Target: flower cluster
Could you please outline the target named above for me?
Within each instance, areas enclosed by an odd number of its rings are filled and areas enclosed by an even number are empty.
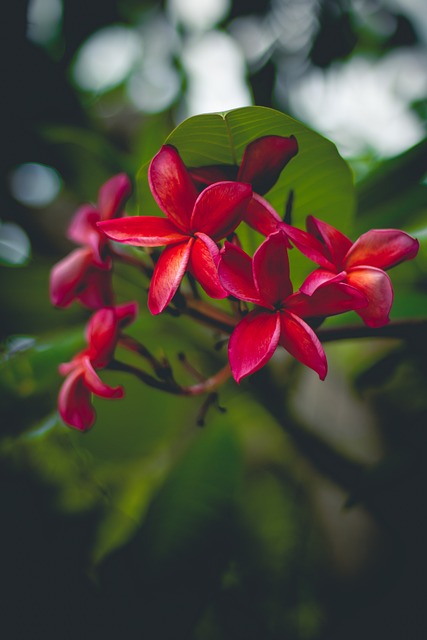
[[[369,327],[380,327],[388,323],[393,297],[391,281],[385,270],[417,255],[418,241],[402,231],[392,229],[368,231],[354,243],[338,230],[313,216],[307,217],[307,230],[298,229],[282,219],[264,196],[275,184],[286,166],[299,151],[296,137],[266,136],[248,143],[239,166],[186,167],[177,149],[170,145],[163,146],[151,162],[148,173],[150,189],[162,215],[122,216],[123,205],[130,192],[130,184],[125,176],[117,176],[101,187],[98,208],[83,207],[77,214],[70,228],[70,237],[82,246],[52,269],[51,297],[54,304],[65,306],[75,298],[96,311],[88,330],[88,347],[70,363],[61,367],[61,372],[68,376],[60,394],[60,412],[66,422],[78,428],[89,428],[94,420],[87,395],[88,391],[107,397],[116,397],[121,391],[102,385],[94,370],[105,366],[116,342],[119,327],[134,316],[134,307],[113,307],[110,276],[113,252],[108,241],[148,248],[154,262],[148,294],[148,308],[154,316],[174,305],[184,276],[188,275],[194,291],[198,283],[208,297],[218,300],[228,298],[233,314],[219,313],[217,305],[211,305],[211,314],[206,311],[208,302],[193,295],[192,308],[203,305],[204,320],[222,315],[223,324],[231,333],[228,350],[229,367],[236,382],[262,368],[280,346],[324,379],[327,372],[327,360],[315,330],[326,317],[354,310]],[[294,247],[318,266],[295,291],[290,276],[288,251]],[[238,236],[240,224],[248,224],[265,238],[251,258],[243,249]],[[114,326],[99,349],[94,344],[94,337],[107,315]],[[180,388],[170,377],[174,394]],[[153,247],[164,247],[160,253],[151,251]]]

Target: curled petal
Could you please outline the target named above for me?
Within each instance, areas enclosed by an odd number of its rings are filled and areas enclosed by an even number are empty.
[[[269,307],[273,307],[287,298],[293,291],[292,284],[289,275],[289,263],[287,250],[288,244],[287,238],[280,230],[269,236],[260,246],[255,253],[253,259],[253,269],[255,285],[259,293],[260,298],[264,301],[264,306]]]
[[[58,398],[58,409],[61,417],[66,424],[81,431],[86,431],[92,427],[96,416],[95,411],[91,403],[91,393],[84,381],[84,372],[82,368],[76,368],[65,380],[61,387]]]
[[[280,332],[280,312],[271,312],[263,310],[254,310],[244,317],[235,328],[230,338],[228,352],[230,364],[234,379],[238,382],[244,377],[254,373],[264,366],[273,355],[279,342]]]
[[[188,241],[165,248],[156,264],[150,285],[148,300],[148,305],[150,312],[154,315],[161,313],[171,300],[176,292],[179,286],[187,267],[194,239],[190,238]]]
[[[361,236],[352,246],[347,253],[345,261],[346,268],[367,265],[383,269],[387,269],[396,265],[405,260],[413,259],[417,254],[419,247],[419,242],[408,234],[402,231],[394,229],[375,229],[369,231]]]
[[[322,286],[326,283],[337,282],[341,282],[345,280],[347,272],[343,271],[338,274],[332,271],[326,269],[320,268],[314,271],[305,279],[300,288],[300,291],[310,296],[314,293],[316,289]]]
[[[108,180],[100,189],[98,195],[98,207],[101,220],[107,220],[119,216],[122,212],[126,202],[131,195],[132,187],[131,182],[127,175],[123,173],[121,173]]]
[[[98,309],[105,306],[112,306],[114,297],[112,287],[112,272],[97,268],[96,266],[90,266],[87,271],[79,289],[77,292],[76,297],[83,305],[90,309]]]
[[[343,267],[343,261],[352,244],[351,240],[337,229],[325,222],[312,216],[307,217],[306,225],[308,232],[323,243],[327,251],[327,254],[330,260],[336,267],[340,271]],[[321,266],[326,266],[321,263],[317,263]]]
[[[107,237],[118,242],[135,246],[152,247],[174,244],[182,242],[186,235],[176,227],[172,221],[166,218],[151,216],[136,216],[98,222],[98,226]]]
[[[373,327],[379,327],[388,323],[389,319],[389,315],[393,300],[393,291],[391,281],[388,275],[383,271],[375,267],[355,267],[348,272],[346,280],[348,284],[356,288],[364,294],[368,300],[368,305],[364,308],[357,311],[358,315],[362,318],[366,325]]]
[[[124,391],[122,387],[112,387],[102,382],[92,365],[89,357],[85,357],[82,362],[84,367],[84,383],[91,392],[101,397],[108,398],[122,398],[124,395]]]
[[[85,276],[88,269],[92,263],[92,250],[88,246],[87,248],[77,249],[72,252],[53,267],[50,273],[50,299],[55,306],[66,307],[75,299],[78,294],[78,289]]]
[[[325,378],[327,373],[327,362],[325,353],[318,338],[312,329],[299,317],[283,309],[280,314],[281,324],[280,344],[295,358],[303,364],[314,370],[319,376],[322,381]]]
[[[252,265],[252,261],[249,255],[244,252],[241,248],[233,244],[226,242],[224,247],[221,252],[221,257],[218,269],[219,278],[223,287],[232,295],[238,299],[263,305],[253,279]]]
[[[246,212],[244,215],[244,220],[249,226],[265,236],[275,232],[282,221],[279,215],[270,204],[269,202],[257,194],[254,193],[247,207]]]
[[[210,297],[217,299],[221,299],[227,297],[228,293],[222,286],[218,276],[219,250],[215,242],[207,235],[200,233],[196,233],[197,237],[192,247],[189,265],[189,270]]]
[[[191,219],[191,227],[193,231],[200,231],[211,237],[215,240],[219,240],[230,234],[237,227],[245,213],[248,204],[252,195],[252,190],[250,185],[237,182],[220,182],[209,186],[203,190],[196,201]]]
[[[186,168],[177,151],[173,146],[165,144],[153,159],[149,168],[148,177],[151,191],[159,207],[178,228],[185,232],[189,231],[190,218],[197,196],[197,191]]]
[[[294,314],[303,318],[318,317],[326,317],[365,307],[368,305],[367,297],[359,290],[343,282],[330,281],[321,285],[314,291],[312,295],[306,295],[300,291],[295,293],[287,299],[285,304],[286,308]]]
[[[272,135],[258,138],[247,145],[242,160],[237,178],[239,181],[251,183],[254,191],[262,195],[271,189],[277,181],[282,171],[287,164],[298,152],[298,146],[295,136],[285,137]]]

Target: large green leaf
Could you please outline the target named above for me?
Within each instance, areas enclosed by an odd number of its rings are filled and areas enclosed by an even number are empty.
[[[298,142],[299,150],[297,155],[284,170],[278,182],[266,197],[282,215],[291,189],[294,193],[293,223],[303,227],[306,215],[311,214],[318,216],[337,226],[344,231],[348,230],[355,204],[352,176],[347,163],[340,157],[334,144],[284,113],[264,107],[246,107],[227,112],[193,116],[182,123],[167,137],[166,143],[175,145],[187,166],[202,166],[214,164],[239,164],[247,144],[256,138],[267,135],[295,136]],[[142,167],[139,176],[141,191],[141,213],[147,213],[147,167]]]

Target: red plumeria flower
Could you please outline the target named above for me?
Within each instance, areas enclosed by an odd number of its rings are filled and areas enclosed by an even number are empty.
[[[99,221],[114,218],[122,214],[124,205],[131,193],[131,182],[125,174],[118,174],[106,182],[99,190],[97,207],[90,205],[85,205],[78,209],[71,222],[68,231],[68,237],[73,241],[83,246],[71,253],[53,267],[50,277],[50,297],[53,304],[59,307],[68,307],[76,298],[89,309],[96,309],[113,304],[113,296],[111,284],[111,257],[108,252],[108,240],[95,224]]]
[[[301,290],[310,295],[326,282],[338,278],[361,291],[369,301],[367,306],[356,311],[368,326],[379,327],[387,324],[393,300],[393,292],[391,280],[384,270],[392,267],[405,260],[413,259],[417,254],[419,247],[419,242],[403,231],[392,229],[375,229],[363,234],[355,243],[332,226],[312,216],[308,216],[306,224],[308,233],[282,223],[282,228],[294,244],[301,252],[320,266],[306,280]]]
[[[352,287],[338,282],[332,282],[318,288],[311,297],[301,292],[294,293],[289,275],[288,242],[285,234],[279,230],[268,237],[257,250],[252,259],[241,249],[227,242],[223,249],[219,269],[219,276],[224,287],[230,294],[241,300],[253,303],[258,306],[246,315],[237,325],[230,338],[228,351],[231,370],[236,381],[259,370],[266,364],[280,345],[298,360],[318,373],[323,381],[327,372],[326,356],[318,338],[312,329],[302,318],[323,317],[367,305],[365,296]]]
[[[130,217],[100,222],[98,226],[110,239],[132,245],[147,247],[166,246],[155,267],[149,290],[148,305],[151,312],[157,314],[163,311],[177,291],[184,274],[188,269],[211,298],[223,298],[228,295],[219,282],[217,271],[219,256],[218,242],[232,232],[240,222],[252,194],[250,185],[242,183],[223,181],[209,186],[198,195],[196,188],[176,149],[166,144],[153,159],[149,168],[149,184],[155,200],[167,217],[147,216]]]
[[[266,236],[276,231],[281,219],[274,209],[262,196],[274,186],[288,162],[298,153],[298,145],[295,136],[286,137],[274,135],[268,135],[254,140],[246,146],[240,166],[232,165],[215,165],[188,169],[189,173],[197,186],[205,186],[223,180],[232,180],[251,184],[253,189],[253,196],[247,208],[244,218],[245,222],[259,232]]]
[[[99,309],[91,318],[86,329],[86,339],[88,346],[74,357],[71,362],[60,364],[59,370],[66,378],[60,390],[58,401],[59,413],[66,424],[82,431],[86,431],[92,427],[96,417],[95,411],[91,403],[92,393],[105,398],[121,398],[125,394],[122,387],[112,387],[104,383],[97,374],[97,369],[105,368],[111,360],[119,337],[121,328],[132,322],[137,314],[137,303],[129,303],[124,305]]]

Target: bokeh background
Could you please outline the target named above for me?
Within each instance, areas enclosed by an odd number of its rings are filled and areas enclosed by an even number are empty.
[[[0,54],[3,116],[0,156],[1,405],[1,571],[4,610],[0,622],[4,638],[46,638],[107,637],[200,640],[313,640],[425,637],[426,509],[427,393],[425,322],[427,315],[427,140],[427,14],[424,0],[235,0],[173,0],[157,3],[138,0],[17,0],[4,9]],[[130,379],[125,382],[127,397],[123,402],[97,402],[98,424],[84,436],[61,425],[55,409],[60,382],[56,367],[79,349],[88,312],[77,306],[57,311],[48,302],[49,268],[72,248],[64,236],[71,215],[82,202],[95,201],[99,186],[113,174],[124,170],[134,179],[176,125],[189,116],[254,104],[281,109],[332,140],[353,169],[358,197],[353,237],[372,227],[398,227],[417,234],[422,245],[418,259],[392,274],[397,296],[392,319],[414,321],[406,340],[369,339],[326,345],[331,370],[325,383],[279,358],[252,383],[226,385],[219,396],[226,413],[210,408],[203,430],[196,426],[203,400],[166,397]],[[144,311],[134,330],[179,370],[177,354],[184,351],[189,361],[208,375],[220,367],[226,354],[212,350],[215,335],[183,318],[153,319]],[[125,269],[115,275],[123,299],[137,298],[144,308],[147,284]],[[138,213],[138,202],[133,198],[127,211]],[[108,382],[123,382],[107,372]]]

